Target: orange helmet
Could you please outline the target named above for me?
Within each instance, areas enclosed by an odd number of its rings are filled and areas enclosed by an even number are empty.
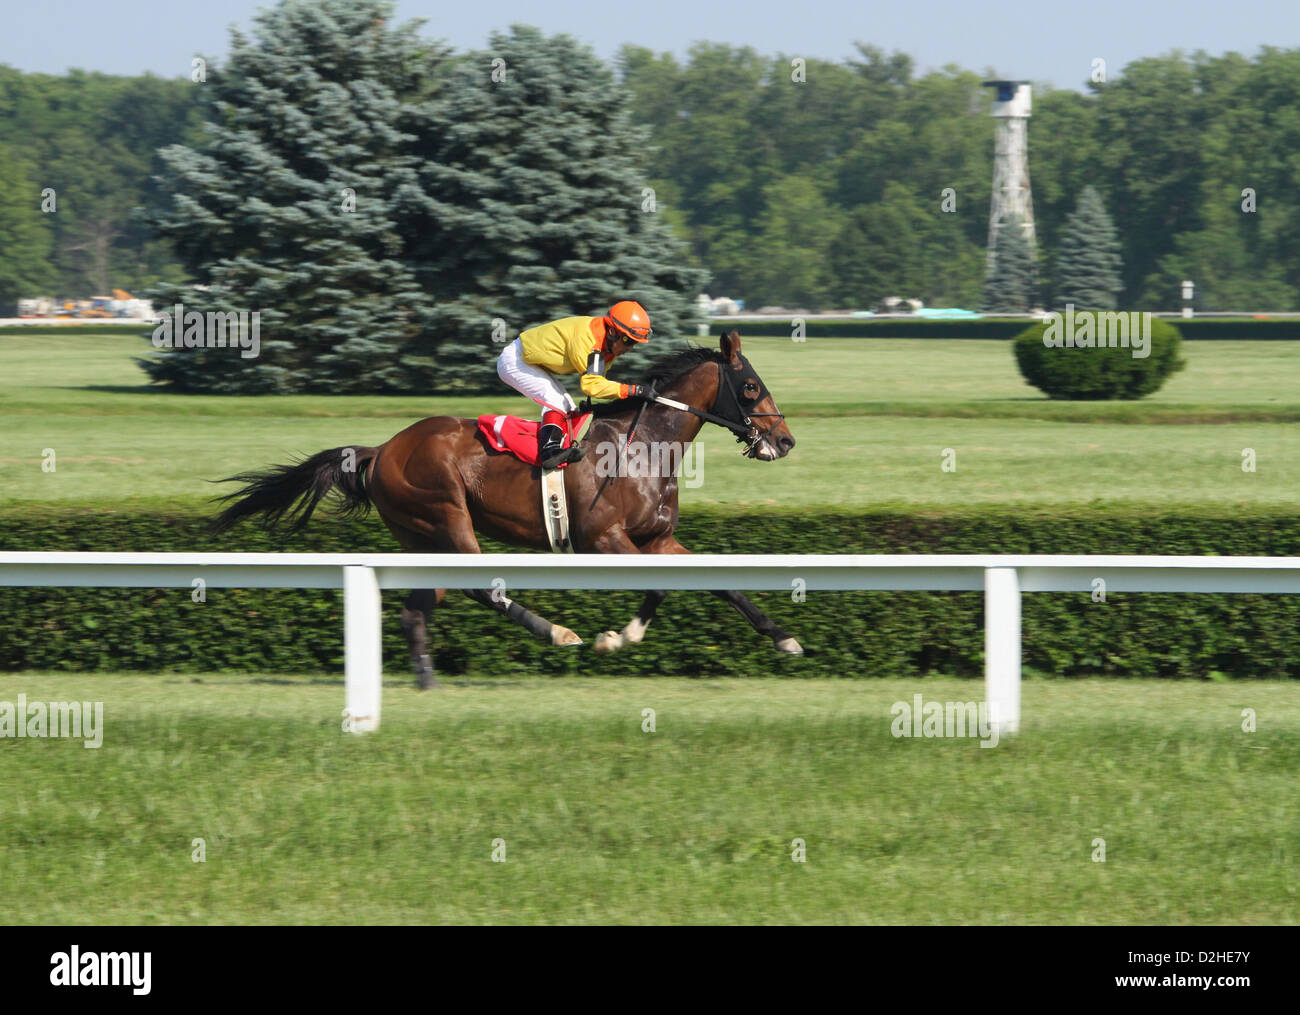
[[[612,306],[606,320],[617,331],[634,341],[644,343],[649,340],[651,333],[650,319],[647,312],[639,303],[632,301],[619,301]]]

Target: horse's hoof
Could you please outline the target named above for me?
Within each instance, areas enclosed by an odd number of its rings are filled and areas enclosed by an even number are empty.
[[[582,639],[571,630],[559,625],[552,625],[551,634],[551,642],[553,646],[573,646],[582,644]]]
[[[621,648],[624,640],[621,634],[613,631],[607,631],[600,634],[597,638],[594,645],[594,651],[600,654],[609,654]]]
[[[413,666],[417,679],[417,685],[420,690],[427,690],[440,687],[440,685],[436,678],[433,667],[431,657],[423,654]]]
[[[778,651],[784,654],[797,655],[803,655],[803,650],[800,644],[792,637],[789,637],[777,642],[775,646]]]

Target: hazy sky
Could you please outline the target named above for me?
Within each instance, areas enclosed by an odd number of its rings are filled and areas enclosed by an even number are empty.
[[[424,32],[462,49],[482,47],[490,30],[521,22],[579,37],[609,59],[625,41],[681,55],[694,40],[750,45],[762,53],[838,59],[853,55],[855,40],[910,54],[921,71],[954,62],[967,69],[1079,89],[1087,78],[1092,59],[1103,57],[1112,76],[1133,58],[1165,54],[1171,50],[1255,53],[1264,44],[1285,48],[1300,46],[1300,5],[1291,0],[1106,0],[998,0],[983,4],[969,0],[745,0],[648,0],[628,6],[605,0],[489,0],[449,3],[438,0],[398,0],[399,19],[427,18]],[[187,76],[192,55],[225,56],[230,24],[247,27],[256,8],[271,4],[249,0],[6,0],[0,22],[0,62],[25,70],[61,73],[73,67],[119,74],[150,72],[164,76]]]

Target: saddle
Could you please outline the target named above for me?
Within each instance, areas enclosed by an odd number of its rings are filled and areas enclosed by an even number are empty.
[[[507,415],[485,415],[478,417],[478,426],[490,446],[500,452],[508,452],[526,464],[536,466],[540,464],[539,458],[538,433],[540,422]],[[543,470],[540,487],[543,519],[552,552],[573,552],[563,471],[566,463],[554,469]],[[562,447],[569,447],[590,418],[591,413],[585,413],[566,420]]]
[[[482,415],[477,418],[478,427],[489,445],[498,451],[510,453],[526,464],[536,466],[540,464],[538,454],[538,432],[541,422],[508,415]],[[592,413],[585,413],[568,419],[562,447],[569,447],[590,418]]]

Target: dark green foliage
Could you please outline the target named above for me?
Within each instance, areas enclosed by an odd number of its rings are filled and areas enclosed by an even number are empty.
[[[992,130],[980,76],[953,68],[916,77],[911,58],[858,43],[855,58],[840,64],[809,58],[801,68],[792,67],[792,55],[761,55],[745,47],[703,41],[691,47],[686,61],[638,47],[623,47],[618,63],[633,94],[637,119],[650,125],[659,148],[648,163],[655,185],[673,201],[674,219],[700,261],[715,275],[710,293],[745,299],[752,309],[767,303],[812,310],[821,305],[861,307],[900,286],[933,305],[971,304],[977,299],[983,272],[982,246],[987,224]],[[960,196],[955,208],[939,208],[948,188]]]
[[[52,216],[41,212],[41,188],[35,166],[24,158],[20,148],[0,143],[0,316],[16,315],[16,301],[23,298],[47,294],[56,277],[49,259],[52,248]]]
[[[689,245],[693,262],[713,272],[712,294],[799,307],[821,299],[840,305],[900,271],[930,304],[971,306],[979,297],[988,214],[992,126],[981,76],[954,67],[917,75],[910,57],[861,45],[846,62],[807,60],[803,80],[794,81],[789,56],[718,43],[698,43],[683,59],[628,45],[615,64],[632,97],[632,120],[649,128],[655,147],[632,150],[657,194],[659,213]],[[1062,264],[1069,217],[1085,185],[1096,185],[1119,228],[1124,304],[1176,311],[1182,278],[1197,282],[1197,310],[1290,309],[1300,305],[1300,239],[1287,116],[1300,102],[1300,51],[1267,47],[1254,56],[1173,55],[1136,59],[1087,93],[1036,88],[1029,140],[1041,265]],[[83,296],[111,285],[129,289],[184,277],[168,242],[153,237],[131,210],[153,204],[159,188],[149,177],[155,150],[173,143],[198,151],[221,140],[196,136],[197,103],[212,100],[232,66],[202,82],[72,72],[59,77],[0,68],[0,144],[19,149],[60,196],[51,253],[20,244],[11,256],[25,288],[43,276],[39,259],[53,269],[56,295]],[[315,145],[322,130],[290,113],[284,95],[313,112],[332,101],[316,84],[357,91],[335,118],[343,135],[357,127],[355,146],[317,147],[317,165],[300,169],[293,150],[266,175],[340,183],[317,170],[374,184],[357,198],[367,217],[336,237],[364,281],[379,281],[377,304],[401,286],[365,269],[371,261],[403,260],[377,240],[409,240],[392,208],[403,142],[376,149],[369,117],[392,95],[404,111],[392,120],[420,159],[440,143],[423,99],[439,95],[453,68],[429,41],[393,44],[392,55],[419,79],[393,88],[353,74],[376,69],[370,45],[374,4],[355,0],[356,21],[334,17],[338,3],[293,2],[294,16],[320,44],[319,63],[304,59],[297,81],[247,77],[290,142]],[[204,217],[231,225],[236,193],[194,178]],[[909,192],[908,229],[889,230],[898,187]],[[20,188],[13,204],[0,203],[0,220],[30,212]],[[246,191],[262,199],[273,181],[250,180]],[[1258,214],[1242,207],[1246,186],[1256,192]],[[320,231],[307,229],[301,243],[319,250]],[[952,211],[935,212],[948,189],[957,199]],[[425,352],[410,351],[402,369],[418,367]],[[582,74],[564,85],[589,96]],[[284,46],[300,45],[304,33],[286,31]],[[237,140],[253,155],[253,135]],[[478,53],[463,58],[484,71]],[[378,332],[395,326],[381,315]]]
[[[1033,249],[1020,222],[1010,220],[998,230],[992,255],[992,262],[985,281],[982,308],[986,313],[1024,313],[1030,311],[1036,300],[1037,280]]]
[[[883,297],[919,298],[928,305],[974,306],[978,299],[978,279],[984,263],[980,251],[964,241],[960,216],[943,211],[940,202],[922,201],[902,183],[889,183],[880,202],[860,207],[842,221],[831,242],[828,254],[833,281],[831,295],[834,306],[874,308]]]
[[[699,43],[682,60],[632,45],[621,50],[616,66],[632,97],[632,119],[648,127],[656,147],[635,153],[658,195],[660,213],[689,244],[695,263],[713,271],[712,294],[792,305],[819,297],[838,303],[896,263],[919,275],[930,303],[970,305],[978,298],[988,214],[992,125],[980,76],[954,67],[918,75],[909,57],[860,45],[854,58],[838,63],[809,59],[803,81],[793,81],[790,58],[719,43]],[[1267,47],[1253,57],[1174,54],[1135,60],[1089,93],[1036,88],[1030,138],[1035,211],[1042,265],[1061,263],[1067,221],[1085,185],[1096,185],[1119,227],[1125,304],[1176,311],[1182,278],[1197,282],[1197,310],[1291,309],[1300,304],[1300,230],[1291,227],[1297,208],[1286,117],[1300,102],[1300,51]],[[62,296],[86,295],[109,284],[126,288],[182,277],[168,242],[152,238],[131,209],[152,204],[157,188],[148,175],[156,148],[179,143],[198,151],[205,142],[193,133],[198,101],[211,99],[218,72],[205,83],[71,72],[59,77],[0,68],[0,144],[19,148],[61,196],[49,261]],[[334,68],[365,67],[369,26],[356,23],[355,52],[339,48],[340,34],[325,24],[326,3],[311,3],[322,47]],[[904,185],[925,212],[909,230],[887,233],[889,190]],[[407,106],[437,92],[445,76],[425,68]],[[41,278],[38,247],[16,255],[22,279]],[[388,222],[383,188],[368,193],[371,227]],[[409,66],[436,61],[438,46],[422,41]],[[958,199],[952,213],[934,214],[949,187]],[[1258,214],[1242,208],[1246,186],[1257,192]],[[383,164],[395,151],[369,152],[369,163]],[[337,171],[372,179],[360,163]],[[873,236],[873,247],[854,244],[853,232]],[[301,122],[286,116],[285,131],[297,137]],[[847,222],[865,209],[857,228],[842,237]],[[369,0],[356,0],[362,16],[374,9]],[[358,148],[372,140],[363,123]]]
[[[896,338],[1013,339],[1025,329],[1025,318],[1006,319],[988,318],[961,320],[909,319],[905,318],[877,319],[866,318],[855,320],[804,320],[803,337],[819,338],[834,337],[849,339],[872,338],[892,339]],[[744,337],[777,337],[790,338],[794,330],[793,319],[746,320],[735,324],[714,321],[710,329],[715,333],[721,328],[738,328]],[[1300,321],[1296,335],[1300,338]]]
[[[150,75],[124,77],[74,70],[62,76],[31,74],[0,65],[0,176],[4,193],[0,198],[0,301],[31,297],[79,298],[107,294],[115,287],[134,292],[163,278],[178,277],[180,269],[168,244],[157,239],[133,212],[154,195],[149,173],[157,166],[156,150],[162,145],[190,139],[198,124],[196,86],[187,80],[163,80]],[[42,212],[42,190],[55,191],[55,211]]]
[[[1025,318],[930,319],[918,317],[882,319],[817,319],[804,321],[805,337],[876,338],[929,338],[1013,340],[1025,330]],[[1300,341],[1300,319],[1199,318],[1178,319],[1175,325],[1185,340]],[[69,335],[103,334],[121,330],[123,326],[87,323],[66,325],[0,325],[0,335],[64,334]],[[746,337],[790,337],[794,328],[789,318],[772,318],[733,323],[714,320],[710,327],[713,336],[723,329],[737,328]]]
[[[450,594],[435,620],[433,646],[441,673],[652,673],[718,675],[914,676],[934,671],[976,677],[982,669],[982,596],[974,593],[817,593],[795,603],[788,592],[758,593],[753,598],[806,646],[805,658],[781,658],[728,607],[704,593],[671,593],[643,644],[612,656],[547,647],[460,594]],[[192,603],[189,590],[0,589],[0,669],[340,671],[342,655],[341,595],[337,592],[208,589],[206,603]],[[1300,677],[1300,596],[1128,594],[1093,603],[1088,588],[1076,594],[1027,594],[1024,598],[1024,662],[1029,671],[1053,675],[1204,677],[1215,672],[1241,677]],[[1065,514],[942,516],[799,514],[762,516],[762,549],[775,553],[1103,553],[1300,555],[1300,519],[1293,513],[1231,517],[1073,512]],[[0,519],[0,549],[215,551],[248,550],[387,551],[396,549],[378,521],[317,521],[305,534],[283,543],[245,526],[218,540],[206,534],[201,519],[93,513],[48,520]],[[526,605],[587,637],[626,624],[639,602],[639,593],[535,592],[519,596]],[[727,513],[684,517],[679,536],[699,552],[754,552],[754,530]],[[396,619],[401,593],[385,593],[385,655],[388,680],[407,679],[406,654]]]
[[[259,42],[236,39],[228,65],[212,73],[203,93],[211,138],[201,151],[174,145],[164,151],[173,203],[157,224],[176,245],[197,284],[158,289],[158,301],[201,311],[262,310],[262,354],[248,359],[224,349],[179,349],[145,361],[152,378],[184,390],[258,392],[462,393],[501,390],[494,363],[502,345],[526,328],[561,316],[603,313],[619,298],[644,303],[663,342],[693,332],[695,298],[706,276],[681,265],[679,246],[648,199],[637,160],[649,139],[627,116],[627,99],[607,66],[575,41],[523,28],[492,36],[490,48],[446,63],[441,49],[419,41],[412,26],[388,28],[389,0],[288,0],[258,17]]]
[[[706,273],[683,266],[684,250],[665,225],[662,198],[650,193],[640,163],[649,149],[649,135],[629,114],[628,95],[592,51],[566,36],[547,37],[533,28],[518,27],[492,35],[487,49],[460,58],[429,114],[413,184],[399,194],[406,234],[422,288],[435,296],[426,334],[417,345],[424,358],[411,374],[414,390],[450,392],[500,391],[495,362],[503,341],[512,341],[522,330],[563,316],[604,314],[617,299],[637,299],[650,313],[657,347],[695,333],[695,298],[706,282]],[[619,375],[630,377],[645,360],[639,348],[620,361]],[[504,332],[494,337],[494,322],[500,321]]]
[[[1025,331],[1025,318],[932,319],[914,318],[835,320],[805,320],[804,333],[806,337],[880,338],[928,338],[1013,340]],[[1180,318],[1175,325],[1184,340],[1237,340],[1246,341],[1269,340],[1291,341],[1300,340],[1300,319],[1256,319],[1244,318]],[[793,327],[790,319],[765,319],[736,323],[746,337],[790,337]],[[712,330],[730,326],[715,321]]]
[[[1117,306],[1117,297],[1122,288],[1120,245],[1114,226],[1096,189],[1090,185],[1083,189],[1076,210],[1068,219],[1057,259],[1058,293],[1056,304],[1062,310],[1069,303],[1077,310],[1114,310]]]
[[[228,64],[210,70],[200,89],[208,135],[201,149],[172,145],[161,151],[168,170],[162,182],[172,201],[155,219],[156,228],[174,244],[194,284],[161,286],[148,295],[167,308],[181,302],[189,312],[261,311],[261,355],[250,359],[224,348],[183,348],[156,354],[143,363],[154,380],[182,390],[224,392],[392,392],[410,389],[411,376],[404,363],[424,329],[434,299],[418,281],[404,239],[403,194],[417,186],[413,143],[428,124],[428,92],[444,53],[416,38],[415,26],[387,27],[393,4],[387,0],[287,0],[256,17],[258,42],[235,33]]]
[[[1244,318],[1203,318],[1179,319],[1176,326],[1185,340],[1300,340],[1300,318],[1288,319],[1256,319]]]
[[[1139,399],[1159,389],[1171,374],[1183,368],[1185,361],[1180,357],[1181,337],[1178,329],[1171,324],[1145,315],[1137,315],[1137,330],[1150,332],[1145,356],[1134,355],[1141,350],[1132,346],[1112,345],[1116,318],[1129,319],[1129,314],[1102,314],[1085,312],[1056,316],[1055,321],[1031,325],[1015,339],[1013,349],[1020,371],[1027,381],[1054,399],[1086,400]],[[1078,341],[1086,338],[1092,345],[1070,347],[1062,344],[1072,332]],[[1107,345],[1097,344],[1103,326],[1109,337]]]

